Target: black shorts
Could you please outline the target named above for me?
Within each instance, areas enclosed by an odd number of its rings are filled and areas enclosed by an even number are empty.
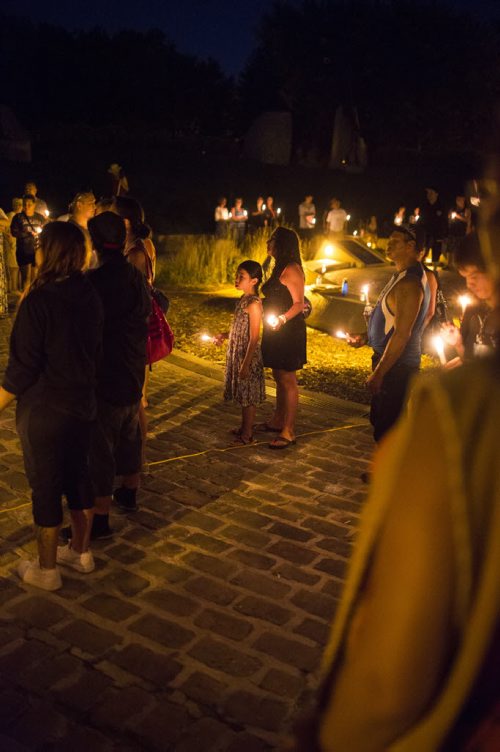
[[[65,496],[70,510],[92,509],[94,496],[90,481],[88,461],[90,442],[90,423],[70,415],[55,410],[45,405],[26,405],[18,404],[17,417],[17,428],[22,448],[26,474],[32,490],[33,518],[36,524],[42,527],[57,527],[63,521],[62,497]]]
[[[139,410],[140,402],[129,406],[114,406],[108,403],[100,401],[97,408],[97,419],[92,428],[90,455],[90,473],[96,496],[110,496],[113,492],[115,476],[120,475],[131,475],[141,471],[142,461],[142,439],[139,422]]]
[[[26,254],[18,251],[16,251],[16,259],[18,267],[27,266],[35,266],[35,256],[30,254]]]

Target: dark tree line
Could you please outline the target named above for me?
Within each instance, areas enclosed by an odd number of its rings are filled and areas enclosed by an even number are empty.
[[[0,44],[3,71],[0,100],[12,107],[26,126],[35,130],[42,123],[82,124],[94,127],[110,126],[162,128],[170,135],[215,135],[231,122],[233,84],[215,61],[203,61],[177,51],[160,30],[145,32],[125,31],[111,35],[100,29],[74,33],[61,28],[42,24],[34,24],[27,20],[0,16]]]
[[[327,151],[331,139],[333,118],[338,105],[357,108],[362,131],[372,150],[385,145],[421,150],[453,150],[474,149],[483,144],[494,104],[500,98],[500,30],[498,26],[432,2],[358,0],[349,2],[305,0],[300,7],[277,1],[261,22],[256,47],[242,78],[241,95],[245,121],[263,109],[288,109],[292,111],[299,145],[313,144]]]
[[[242,136],[255,116],[266,110],[288,110],[293,114],[295,149],[312,146],[325,156],[329,152],[335,110],[340,104],[357,110],[362,131],[371,152],[386,147],[422,151],[471,150],[483,147],[494,103],[500,99],[500,27],[470,15],[461,14],[434,2],[418,3],[408,0],[305,0],[301,5],[275,1],[261,21],[253,53],[237,86],[214,61],[204,61],[178,52],[161,31],[107,33],[99,29],[87,32],[73,32],[19,18],[0,16],[0,43],[2,72],[1,101],[12,107],[23,124],[33,131],[54,124],[83,124],[95,128],[117,126],[161,131],[172,137],[197,136]]]

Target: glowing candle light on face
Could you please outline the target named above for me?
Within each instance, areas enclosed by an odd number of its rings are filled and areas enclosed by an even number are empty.
[[[273,328],[274,328],[278,325],[279,321],[278,317],[274,314],[269,314],[266,318],[267,323]]]
[[[467,295],[460,295],[458,299],[460,305],[462,309],[462,319],[464,315],[467,307],[471,304],[471,300],[469,296]]]
[[[432,343],[437,353],[441,363],[443,366],[447,362],[444,350],[444,342],[441,336],[438,335],[433,337]]]
[[[337,330],[335,333],[335,337],[339,339],[347,339],[347,334],[346,332],[341,330]]]

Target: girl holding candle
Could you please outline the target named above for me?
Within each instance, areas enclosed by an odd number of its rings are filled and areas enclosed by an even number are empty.
[[[234,401],[241,405],[242,413],[241,426],[232,431],[235,435],[235,444],[247,445],[253,442],[253,429],[256,407],[265,400],[265,385],[261,350],[259,344],[259,338],[262,319],[262,304],[257,293],[262,279],[262,268],[260,264],[249,259],[240,264],[236,272],[235,287],[243,293],[237,304],[229,337],[226,360],[224,399],[228,401]]]

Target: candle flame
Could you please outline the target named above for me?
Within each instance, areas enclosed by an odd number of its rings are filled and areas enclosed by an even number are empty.
[[[442,336],[437,335],[432,338],[432,343],[437,353],[441,363],[443,366],[446,362],[446,358],[444,350],[444,342]]]
[[[279,322],[278,318],[275,314],[271,314],[266,317],[267,324],[268,323],[272,328],[276,327]]]
[[[471,298],[467,295],[460,295],[458,299],[460,305],[462,309],[462,315],[466,314],[465,313],[466,308],[472,303]]]
[[[328,243],[324,246],[323,251],[326,257],[332,257],[334,253],[334,249],[332,245]]]
[[[347,339],[347,334],[345,331],[341,330],[337,330],[335,333],[335,337],[341,339]]]
[[[350,213],[349,215],[348,213],[346,217],[347,221],[350,221],[351,217]]]
[[[208,342],[213,340],[213,338],[209,335],[205,333],[205,334],[200,335],[200,339],[205,342]]]

